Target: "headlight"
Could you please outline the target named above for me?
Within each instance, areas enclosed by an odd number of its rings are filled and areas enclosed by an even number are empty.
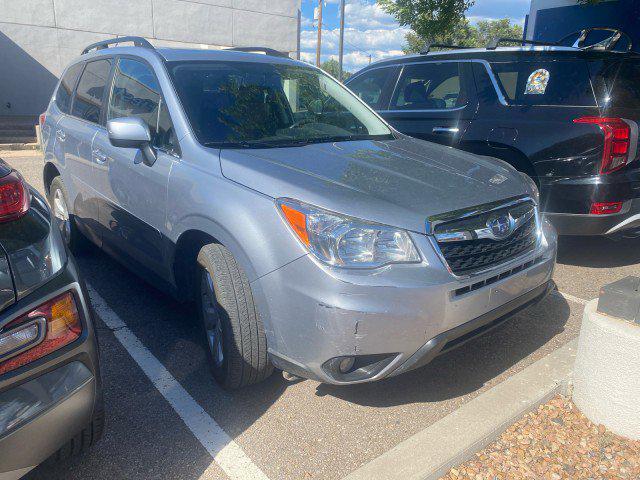
[[[538,206],[540,202],[540,197],[539,190],[536,183],[535,182],[530,176],[522,172],[520,172],[521,176],[523,177],[529,188],[529,192],[531,196],[536,203]]]
[[[345,216],[290,199],[279,199],[277,202],[284,218],[296,235],[315,257],[328,265],[350,268],[373,268],[396,263],[419,263],[421,259],[415,245],[406,231]]]

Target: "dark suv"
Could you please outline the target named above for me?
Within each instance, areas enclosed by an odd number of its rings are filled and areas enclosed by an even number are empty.
[[[536,45],[532,46],[496,48],[496,43],[486,49],[463,49],[433,52],[384,60],[367,67],[350,79],[347,86],[376,110],[399,131],[412,136],[504,160],[536,181],[541,193],[541,207],[561,235],[633,235],[640,231],[640,164],[638,160],[638,123],[640,116],[640,55],[630,52],[615,52],[601,45],[586,47],[572,47]]]

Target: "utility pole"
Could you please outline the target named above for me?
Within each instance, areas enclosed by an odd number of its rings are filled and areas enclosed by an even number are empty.
[[[368,55],[369,59],[369,64],[371,64],[372,60],[372,54],[370,54]]]
[[[319,0],[318,15],[318,33],[317,38],[316,61],[316,66],[320,67],[321,63],[321,48],[322,34],[322,30],[323,0]]]
[[[344,43],[344,39],[345,17],[345,0],[340,0],[340,28],[339,51],[339,73],[338,80],[342,82],[343,78],[343,65]]]

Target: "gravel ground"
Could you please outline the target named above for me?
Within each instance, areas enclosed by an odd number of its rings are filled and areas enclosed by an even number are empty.
[[[475,458],[460,466],[450,470],[443,480],[471,479],[475,480],[562,479],[640,479],[640,441],[630,441],[609,432],[601,425],[593,425],[567,397],[557,396],[513,425],[495,442],[476,454]]]

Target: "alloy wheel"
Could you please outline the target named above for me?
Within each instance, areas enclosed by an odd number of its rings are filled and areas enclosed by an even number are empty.
[[[219,312],[212,278],[208,271],[203,270],[201,282],[201,302],[202,314],[208,345],[215,365],[218,369],[222,364],[224,360],[223,335],[223,330],[222,323]]]

